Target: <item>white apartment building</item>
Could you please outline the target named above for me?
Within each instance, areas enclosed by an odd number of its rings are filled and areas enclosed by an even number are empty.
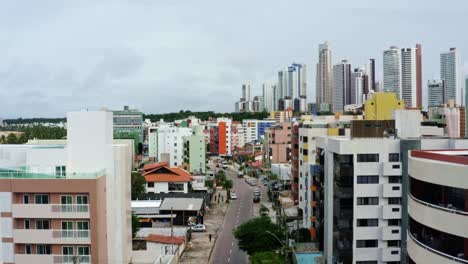
[[[332,56],[332,52],[328,42],[323,42],[325,43],[319,44],[319,53],[318,51],[319,62],[317,63],[316,76],[316,102],[319,106],[323,103],[327,103],[329,106],[333,105],[333,87]]]
[[[466,247],[468,239],[468,212],[467,207],[468,201],[467,197],[468,189],[468,150],[453,150],[430,151],[410,151],[408,171],[410,187],[408,195],[408,244],[407,244],[409,263],[425,263],[429,264],[448,263],[468,263],[468,248]]]
[[[393,92],[397,94],[397,98],[401,98],[401,85],[402,87],[401,78],[401,57],[400,50],[397,46],[392,46],[388,50],[383,51],[383,87],[382,91],[387,92]]]
[[[129,263],[131,259],[131,235],[130,194],[131,190],[130,177],[132,168],[133,146],[132,140],[113,141],[113,113],[105,111],[68,112],[67,119],[67,140],[43,141],[37,140],[27,145],[0,145],[0,236],[2,240],[0,247],[0,263],[30,264],[72,263],[75,257],[82,263]]]
[[[242,121],[242,123],[244,140],[243,143],[246,144],[246,143],[250,143],[261,140],[264,136],[267,128],[270,127],[274,126],[277,122],[274,120],[262,120],[250,119],[246,119]]]
[[[440,80],[428,80],[428,85],[427,83],[428,91],[428,107],[440,106],[444,104],[444,81]]]
[[[366,84],[366,80],[365,77],[366,73],[364,69],[360,68],[356,68],[351,74],[351,86],[350,91],[351,89],[351,98],[350,102],[346,105],[353,104],[362,105],[364,102],[364,98],[365,96],[364,91],[365,93],[364,88]]]
[[[446,52],[442,52],[440,55],[440,77],[444,82],[445,86],[444,95],[444,103],[448,103],[449,100],[453,99],[459,106],[462,101],[462,87],[460,83],[459,74],[459,56],[458,52],[456,48],[450,48],[450,50]]]
[[[149,151],[150,157],[155,157],[157,161],[167,161],[170,166],[180,166],[183,162],[183,149],[184,137],[192,135],[192,129],[185,127],[177,127],[172,124],[165,123],[161,123],[157,128],[150,128],[149,139]]]
[[[344,106],[351,103],[351,64],[347,60],[343,60],[341,63],[333,66],[333,99],[332,112],[343,112]]]
[[[401,51],[401,97],[405,102],[405,107],[417,107],[417,77],[416,73],[417,69],[416,64],[416,52],[417,48],[402,48]]]

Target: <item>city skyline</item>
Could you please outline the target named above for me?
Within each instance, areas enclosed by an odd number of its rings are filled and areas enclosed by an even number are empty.
[[[382,84],[382,51],[391,46],[412,47],[419,42],[424,48],[422,62],[423,106],[427,105],[427,80],[440,78],[440,54],[455,46],[460,53],[460,79],[468,74],[468,64],[465,56],[467,37],[457,31],[456,25],[461,25],[468,10],[465,3],[454,6],[440,2],[424,5],[418,1],[403,5],[378,4],[368,1],[357,4],[332,2],[318,4],[303,1],[296,5],[281,3],[272,6],[267,15],[260,11],[266,2],[254,3],[247,11],[243,2],[231,3],[227,6],[216,6],[210,1],[176,4],[141,2],[137,3],[101,3],[87,2],[72,4],[45,2],[31,5],[26,12],[20,3],[0,4],[0,29],[4,32],[0,52],[2,59],[0,66],[0,113],[3,118],[30,117],[60,117],[64,112],[77,109],[119,108],[123,105],[131,105],[148,113],[172,112],[187,108],[194,111],[213,110],[220,113],[233,111],[232,103],[240,94],[240,85],[250,80],[252,84],[251,95],[261,95],[261,84],[276,77],[277,70],[296,60],[307,65],[308,102],[315,101],[315,77],[318,44],[328,41],[333,52],[332,65],[346,59],[353,65],[365,65],[371,57],[376,59],[376,80]],[[343,18],[328,24],[323,21],[331,12]],[[350,29],[360,25],[370,25],[361,28],[359,42]],[[284,16],[284,9],[294,14],[295,19],[272,19]],[[420,27],[405,27],[409,24],[423,25],[431,30],[430,36]],[[389,29],[386,23],[391,17],[394,22]],[[242,21],[234,13],[243,11]],[[278,30],[284,34],[282,38],[275,37]],[[435,21],[430,18],[436,14],[441,19]],[[166,98],[160,102],[153,103],[159,97]],[[201,11],[193,13],[194,7]],[[107,20],[103,24],[103,15]]]

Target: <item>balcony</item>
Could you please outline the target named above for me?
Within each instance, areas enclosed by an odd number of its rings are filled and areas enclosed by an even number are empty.
[[[383,196],[384,198],[395,197],[401,197],[402,195],[402,185],[397,183],[395,184],[383,184]]]
[[[89,230],[66,230],[44,229],[13,229],[13,235],[15,243],[30,244],[89,244],[91,243]]]
[[[385,219],[401,219],[401,205],[386,205],[382,206],[382,218]]]
[[[401,255],[400,248],[398,247],[390,247],[386,248],[382,248],[381,251],[380,256],[381,254],[381,260],[382,262],[399,261],[401,260]]]
[[[401,162],[382,162],[382,175],[384,176],[388,176],[401,175],[401,166],[402,168]]]
[[[66,204],[68,205],[60,204],[13,204],[12,209],[13,218],[47,218],[54,219],[58,218],[65,219],[71,218],[76,219],[90,219],[89,205],[85,204]]]
[[[401,240],[401,227],[397,226],[384,226],[386,227],[382,227],[381,234],[382,240]]]
[[[408,240],[407,244],[408,254],[416,263],[435,264],[442,263],[468,263],[468,260],[463,258],[455,257],[432,248],[427,246],[423,243],[419,241],[408,231]]]
[[[91,263],[91,255],[72,256],[60,255],[50,255],[28,254],[15,254],[15,263],[23,263],[46,264],[74,264],[73,260],[74,256],[77,259],[77,263],[84,264]]]

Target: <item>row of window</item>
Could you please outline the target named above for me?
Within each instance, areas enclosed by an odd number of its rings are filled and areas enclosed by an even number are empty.
[[[357,184],[379,184],[379,176],[377,175],[366,175],[362,176],[357,176]],[[388,179],[389,183],[401,183],[401,176],[388,176]],[[399,187],[395,189],[393,190],[398,190],[399,188]]]
[[[37,204],[50,204],[50,195],[48,194],[35,194],[33,195],[34,203]],[[78,204],[88,204],[88,195],[76,195],[75,198],[75,203]],[[73,204],[73,195],[62,195],[60,196],[61,204]],[[31,195],[29,194],[23,194],[23,202],[24,204],[28,204],[32,203]]]
[[[378,205],[379,203],[379,197],[358,197],[357,200],[357,205]],[[401,197],[392,197],[388,198],[388,204],[393,205],[401,205]]]
[[[379,162],[379,154],[357,154],[357,162]],[[400,160],[400,154],[398,153],[389,153],[388,160],[390,162],[399,162]]]
[[[46,230],[51,229],[51,220],[49,219],[38,219],[34,220],[28,219],[24,219],[23,222],[24,225],[24,229],[33,229],[33,228],[32,224],[35,223],[35,229],[37,229]],[[76,226],[73,221],[61,221],[61,229],[64,230],[71,230],[75,229],[75,226],[77,230],[89,230],[89,222],[87,221],[76,221]]]
[[[50,255],[52,254],[51,245],[49,244],[39,244],[35,245],[27,244],[25,246],[25,254],[33,254],[33,251],[34,245],[36,250],[34,254],[45,255]],[[78,255],[85,256],[90,255],[90,247],[88,246],[77,246],[77,251]],[[62,246],[62,255],[72,256],[75,255],[75,251],[73,246]]]

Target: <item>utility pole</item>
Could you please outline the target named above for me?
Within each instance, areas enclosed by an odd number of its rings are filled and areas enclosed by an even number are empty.
[[[174,241],[173,238],[174,234],[173,227],[173,207],[171,207],[171,251],[173,256],[174,254],[174,250],[173,245]]]

